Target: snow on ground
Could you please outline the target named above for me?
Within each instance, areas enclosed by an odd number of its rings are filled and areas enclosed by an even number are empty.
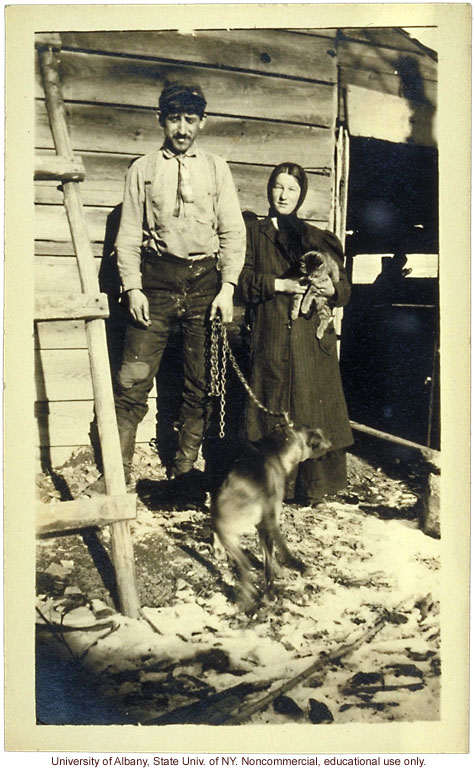
[[[136,521],[131,525],[143,619],[129,620],[111,610],[109,594],[100,577],[80,534],[38,541],[38,648],[52,644],[62,660],[81,658],[81,667],[93,674],[97,689],[91,697],[114,703],[118,715],[103,718],[133,723],[188,722],[223,724],[230,719],[255,723],[320,722],[369,722],[431,720],[439,719],[439,575],[440,541],[422,534],[412,509],[417,498],[409,485],[354,457],[350,459],[350,493],[310,509],[284,505],[282,527],[291,549],[309,566],[303,575],[284,568],[276,581],[276,598],[263,597],[253,612],[246,615],[237,608],[234,571],[214,559],[209,518],[207,511],[164,511],[139,498]],[[308,677],[253,713],[240,713],[314,664],[316,668]],[[92,471],[88,460],[62,470],[69,487],[82,484]],[[242,540],[255,562],[253,577],[259,587],[263,582],[257,538],[249,535]],[[70,723],[71,708],[45,713],[47,723]],[[136,469],[138,478],[150,477],[150,457],[138,455]],[[38,482],[42,500],[57,494],[45,476]],[[355,647],[338,659],[322,659],[352,642]],[[108,530],[101,531],[99,541],[108,550]],[[74,701],[74,689],[61,702]],[[61,630],[61,610],[63,628],[81,627],[86,630]],[[102,723],[95,709],[92,723]]]

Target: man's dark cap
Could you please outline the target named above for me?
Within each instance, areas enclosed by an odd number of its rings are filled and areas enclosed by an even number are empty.
[[[162,91],[160,96],[158,105],[161,116],[164,117],[169,114],[184,112],[196,114],[203,118],[206,107],[206,102],[201,86],[194,84],[173,83],[166,86]]]

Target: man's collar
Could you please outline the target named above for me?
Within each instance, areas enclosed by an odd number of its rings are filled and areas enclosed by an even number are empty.
[[[161,147],[162,154],[165,159],[170,159],[174,158],[179,157],[178,154],[174,153],[168,148],[164,144]],[[194,144],[191,148],[184,153],[180,154],[180,157],[196,157],[198,153],[197,154],[197,149]]]

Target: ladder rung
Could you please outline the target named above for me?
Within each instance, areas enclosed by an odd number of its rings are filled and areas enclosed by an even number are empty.
[[[89,498],[83,498],[70,501],[57,501],[50,503],[38,503],[37,510],[36,529],[37,535],[44,535],[52,533],[98,526],[108,526],[119,521],[136,519],[136,494],[124,494],[122,495],[100,495]]]
[[[36,321],[65,320],[72,320],[106,318],[109,316],[108,296],[104,293],[96,294],[73,294],[62,292],[38,292],[35,297],[35,310],[34,317]]]
[[[77,158],[71,159],[66,157],[57,155],[53,156],[47,156],[37,155],[35,158],[35,163],[34,180],[41,181],[55,180],[64,182],[71,181],[83,181],[85,178],[85,169],[81,159]]]

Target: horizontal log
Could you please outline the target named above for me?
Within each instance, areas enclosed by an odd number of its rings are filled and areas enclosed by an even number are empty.
[[[34,35],[35,46],[39,48],[47,47],[51,47],[55,49],[61,49],[62,42],[59,33],[49,32],[41,32]]]
[[[39,240],[52,240],[69,242],[69,225],[65,214],[61,207],[36,205],[35,210],[35,237]],[[103,243],[105,234],[107,218],[110,212],[105,208],[95,208],[87,207],[85,212],[89,236],[92,242]],[[319,217],[315,219],[309,217],[305,218],[320,227],[328,227],[328,220]],[[265,210],[260,212],[257,204],[262,205],[261,197],[255,206],[251,204],[250,209],[257,213],[266,214]],[[49,290],[48,286],[43,289]]]
[[[171,81],[199,82],[206,96],[208,111],[213,114],[273,119],[326,127],[331,127],[334,122],[333,85],[268,76],[172,63],[161,63],[151,60],[124,58],[115,56],[62,51],[60,61],[60,74],[64,101],[87,102],[156,108],[159,94],[165,84]],[[36,75],[36,98],[43,98],[43,89],[40,73]]]
[[[397,74],[391,73],[376,72],[369,69],[352,68],[342,69],[341,78],[341,83],[343,87],[356,86],[382,92],[393,96],[402,97],[403,91],[401,79]],[[409,97],[403,101],[413,102],[422,103],[429,103],[433,105],[437,105],[437,82],[430,80],[419,81],[418,88],[409,88],[407,92]]]
[[[79,158],[72,161],[68,158],[57,156],[43,156],[35,156],[35,165],[34,176],[35,180],[83,181],[85,177],[85,170],[81,160]]]
[[[84,206],[103,206],[111,208],[117,205],[117,202],[120,201],[123,193],[123,178],[116,181],[92,181],[86,180],[81,185],[81,197]],[[51,205],[62,205],[62,189],[52,182],[36,182],[34,187],[35,197],[35,203]]]
[[[63,49],[116,53],[130,57],[137,56],[153,59],[165,59],[224,68],[247,70],[262,73],[336,82],[336,68],[333,46],[336,34],[335,29],[321,36],[304,40],[290,31],[273,29],[235,29],[231,30],[196,30],[188,34],[181,34],[176,32],[143,30],[135,31],[61,32]]]
[[[309,169],[331,168],[333,161],[334,139],[332,130],[303,125],[272,122],[264,119],[248,120],[237,117],[218,117],[210,116],[199,138],[199,145],[204,149],[220,155],[230,162],[275,165],[285,159],[290,159]],[[88,163],[84,153],[90,152],[119,153],[127,155],[124,165],[124,176],[128,165],[133,158],[154,150],[162,143],[163,135],[153,111],[144,109],[82,104],[67,104],[69,130],[74,151],[82,155],[88,176]],[[54,148],[47,114],[43,102],[37,102],[36,147],[42,149]],[[336,117],[336,88],[330,88],[334,102],[332,127]]]
[[[71,238],[69,223],[63,206],[51,206],[35,205],[35,239],[40,240],[49,240],[70,242]],[[89,239],[94,242],[103,242],[106,228],[106,221],[109,211],[107,208],[93,208],[89,207],[84,209],[88,235]]]
[[[418,41],[413,39],[402,29],[395,27],[369,27],[340,28],[338,32],[338,40],[339,44],[353,42],[353,43],[365,45],[367,49],[373,49],[377,51],[380,49],[392,49],[404,53],[412,54],[424,60],[434,63],[436,60],[436,56],[430,56],[423,50],[427,47],[421,45]],[[417,31],[414,31],[414,36],[417,37]]]
[[[42,292],[35,292],[35,305],[34,316],[35,320],[85,319],[100,318],[105,318],[109,316],[109,309],[108,298],[106,294],[86,294],[78,293],[72,294],[61,291],[56,293]]]
[[[87,343],[84,321],[38,321],[35,325],[35,349],[60,349],[87,348]]]
[[[88,352],[87,350],[53,350],[35,351],[35,369],[36,397],[38,401],[53,400],[93,400],[93,393]]]
[[[34,276],[35,292],[46,292],[51,293],[62,292],[67,285],[69,291],[73,293],[79,293],[82,291],[77,262],[75,257],[35,257],[34,262]],[[94,261],[97,274],[99,273],[101,262],[101,258],[96,258]]]
[[[37,204],[35,208],[35,239],[42,241],[56,241],[70,243],[71,238],[69,225],[64,208],[60,206]],[[268,175],[268,170],[256,169],[256,173],[250,177],[240,169],[237,173],[236,185],[242,209],[252,211],[259,216],[264,216],[269,208],[265,192]],[[307,198],[300,212],[303,218],[327,223],[330,211],[332,190],[330,180],[312,177]],[[104,241],[109,217],[114,209],[104,206],[85,206],[84,210],[87,224],[88,235],[91,241],[97,244]],[[117,197],[117,206],[122,199]],[[116,195],[119,196],[119,188]]]
[[[35,457],[37,472],[41,473],[45,467],[58,469],[71,459],[71,457],[79,451],[84,449],[87,450],[91,447],[89,443],[87,444],[73,444],[70,446],[61,446],[45,448],[37,448]],[[141,445],[146,451],[154,452],[149,446],[148,442],[142,442]]]
[[[399,143],[408,143],[424,146],[437,146],[434,108],[430,105],[422,104],[416,107],[401,98],[355,86],[349,86],[347,90],[347,110],[348,126],[350,135],[368,137]]]
[[[72,350],[47,350],[35,350],[35,376],[37,401],[71,401],[92,400],[93,396],[88,350],[84,349]],[[156,395],[153,389],[151,395]]]
[[[35,256],[56,257],[65,257],[75,255],[74,247],[71,241],[60,242],[45,240],[37,240],[34,244]],[[93,243],[92,246],[94,257],[101,257],[103,253],[103,243]]]
[[[132,520],[136,518],[136,505],[137,497],[134,493],[110,496],[101,495],[90,499],[81,498],[77,500],[45,504],[37,503],[37,519],[36,530],[38,535],[44,535],[49,533],[80,529],[87,527],[107,526],[117,521]]]
[[[436,450],[416,443],[411,441],[361,424],[350,420],[350,424],[353,430],[357,431],[381,440],[415,450],[421,454],[424,459],[437,465],[440,458],[440,453]]]
[[[267,183],[272,167],[246,164],[230,164],[231,170],[238,194],[242,210],[251,210],[260,215],[264,215],[267,211],[268,205],[266,193]],[[308,173],[308,192],[300,213],[303,218],[318,219],[329,218],[332,194],[331,180],[330,176]],[[81,196],[84,206],[103,206],[114,207],[121,201],[123,193],[123,178],[115,182],[109,181],[85,181],[81,186]],[[62,205],[62,192],[52,183],[36,183],[35,188],[35,202],[42,204]]]
[[[36,402],[35,407],[36,429],[36,438],[35,443],[37,447],[56,447],[77,445],[91,446],[91,428],[94,418],[94,403],[91,399],[86,401],[62,401]],[[156,434],[156,415],[157,411],[156,396],[150,396],[148,400],[149,409],[144,419],[139,425],[137,435],[137,442],[149,442]]]

